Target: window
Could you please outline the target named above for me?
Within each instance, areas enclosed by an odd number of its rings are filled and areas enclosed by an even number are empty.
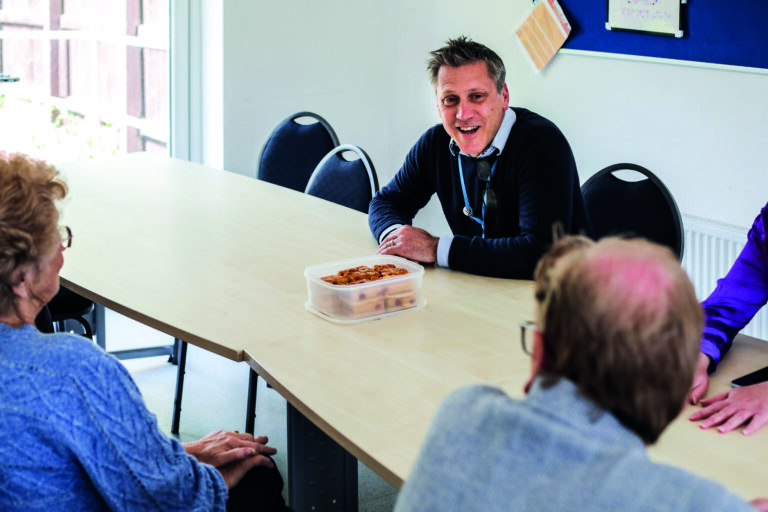
[[[169,0],[127,0],[123,2],[84,0],[0,0],[0,73],[19,78],[18,82],[0,82],[0,150],[24,152],[54,162],[100,157],[140,151],[169,154]]]

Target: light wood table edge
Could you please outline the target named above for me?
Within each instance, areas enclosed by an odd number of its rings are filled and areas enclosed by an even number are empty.
[[[192,344],[208,351],[236,362],[241,362],[245,360],[243,350],[236,351],[209,341],[182,329],[170,325],[113,301],[108,298],[92,292],[61,276],[60,283],[67,288],[109,309],[161,332]]]
[[[405,481],[383,465],[368,455],[357,445],[320,416],[277,380],[268,370],[258,363],[257,359],[252,356],[246,351],[244,355],[245,360],[254,371],[261,377],[276,391],[311,422],[360,461],[390,484],[399,490]]]

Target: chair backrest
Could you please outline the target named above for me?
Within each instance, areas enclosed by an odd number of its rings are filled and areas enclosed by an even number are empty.
[[[357,146],[344,144],[332,149],[317,166],[310,178],[305,191],[308,194],[315,196],[367,213],[370,201],[379,189],[378,179],[373,164],[365,151]],[[353,153],[357,158],[351,161],[343,158]]]
[[[84,332],[84,336],[92,339],[94,332],[91,322],[86,317],[90,316],[95,306],[94,302],[62,286],[47,305],[49,325],[43,317],[36,318],[36,324],[41,332],[54,332],[54,325],[57,331],[62,332],[66,330],[65,321],[70,320],[77,322],[82,328]]]
[[[328,152],[339,144],[338,137],[328,122],[320,116],[311,112],[302,111],[289,116],[276,126],[263,145],[258,159],[259,165],[257,177],[262,180],[299,191],[304,191],[308,180],[318,163]],[[297,123],[298,118],[308,118],[316,120],[308,124]]]
[[[611,235],[622,236],[638,236],[669,247],[682,260],[684,245],[684,239],[682,219],[676,203],[666,186],[649,170],[636,164],[626,163],[618,163],[604,168],[587,180],[582,187],[582,191],[593,228],[596,239]],[[644,178],[637,181],[628,181],[616,176],[615,172],[629,170],[641,174]]]

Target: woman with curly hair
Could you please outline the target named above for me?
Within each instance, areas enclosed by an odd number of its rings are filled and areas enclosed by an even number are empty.
[[[126,369],[119,361],[83,337],[64,333],[43,334],[34,326],[35,318],[57,292],[65,250],[72,245],[72,229],[60,225],[56,202],[66,197],[67,187],[54,167],[21,154],[0,155],[0,510],[50,511],[55,510],[160,510],[164,511],[221,510],[288,510],[281,496],[282,480],[270,457],[275,451],[264,436],[217,431],[196,442],[182,444],[159,430],[155,416],[146,409],[139,391]]]

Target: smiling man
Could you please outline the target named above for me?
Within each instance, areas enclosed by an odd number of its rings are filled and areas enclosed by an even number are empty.
[[[426,131],[411,149],[398,173],[372,200],[369,211],[369,223],[373,234],[380,243],[378,253],[396,255],[475,274],[530,280],[537,261],[550,244],[553,223],[560,222],[566,233],[591,233],[573,154],[564,136],[552,122],[524,108],[510,107],[504,65],[496,52],[463,36],[448,41],[445,47],[431,52],[428,68],[442,122]],[[429,201],[436,193],[452,234],[438,237],[412,225],[413,218]]]

